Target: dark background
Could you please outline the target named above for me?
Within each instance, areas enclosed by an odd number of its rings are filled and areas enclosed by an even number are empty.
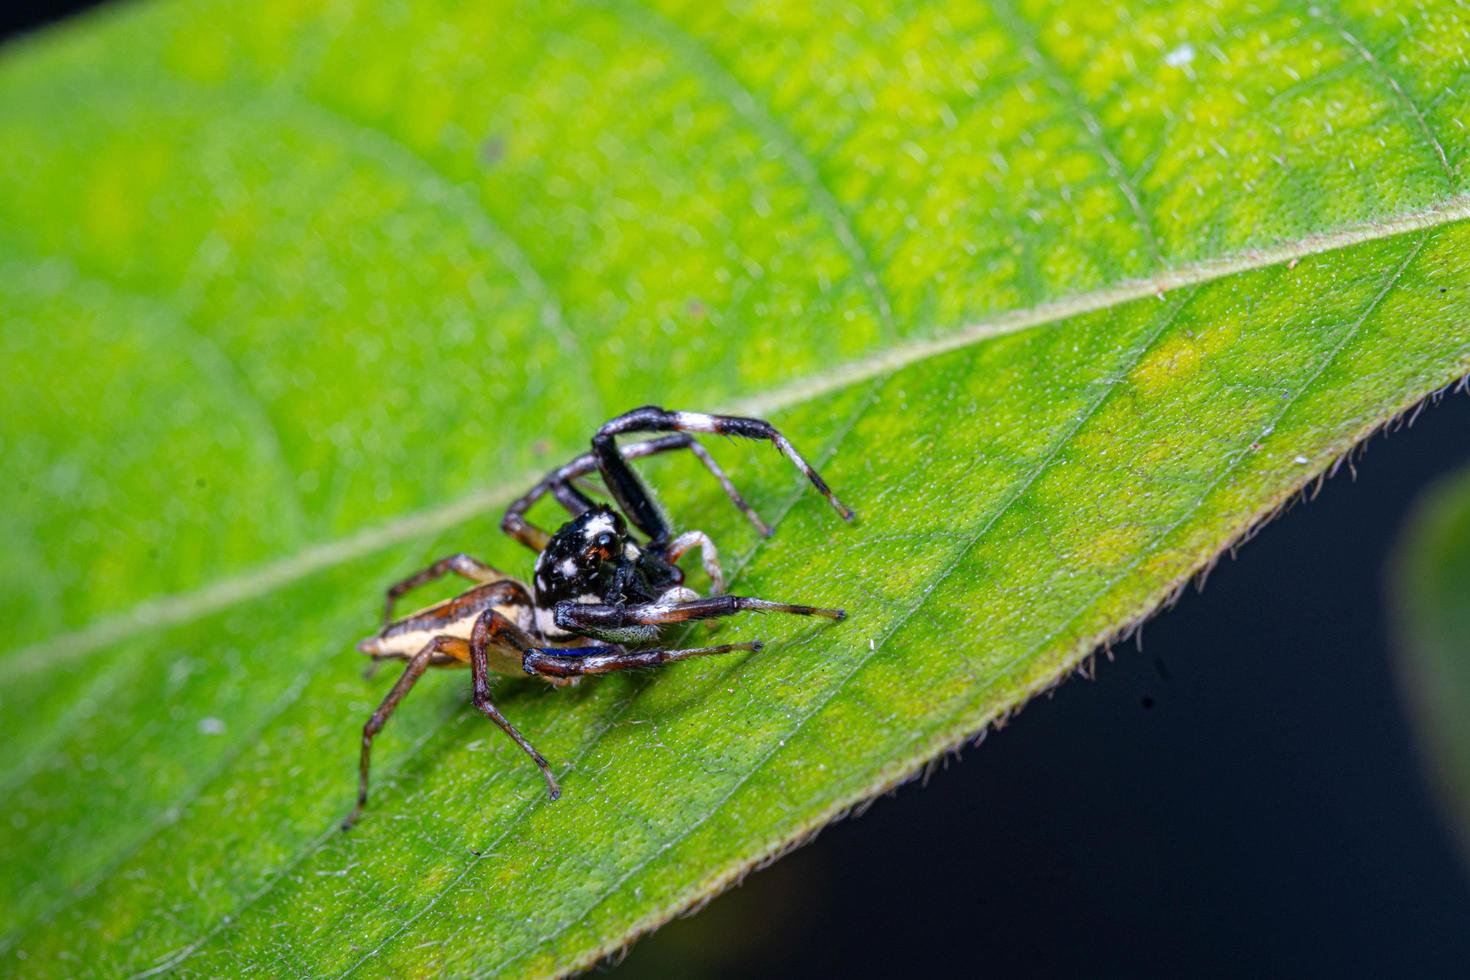
[[[1470,877],[1428,786],[1399,690],[1388,600],[1396,538],[1416,498],[1435,479],[1470,463],[1470,396],[1452,394],[1410,426],[1371,440],[1353,478],[1346,469],[1311,503],[1300,503],[1210,575],[1208,585],[1144,626],[1142,651],[1129,642],[1097,662],[1094,681],[1073,678],[921,786],[910,784],[719,899],[697,917],[673,923],[629,952],[619,976],[870,975],[954,970],[1023,975],[1437,977],[1470,976]]]
[[[1085,975],[1465,976],[1470,967],[1470,879],[1430,794],[1396,684],[1387,601],[1392,545],[1417,494],[1436,478],[1470,462],[1470,397],[1452,396],[1408,428],[1373,439],[1354,480],[1345,474],[1329,482],[1317,502],[1299,505],[1211,575],[1208,587],[1148,624],[1142,651],[1129,644],[1097,664],[1096,681],[1072,680],[920,786],[907,786],[716,901],[697,917],[677,921],[636,945],[616,972],[621,976],[868,975],[920,970]],[[28,4],[0,11],[0,39],[91,5],[74,2]]]

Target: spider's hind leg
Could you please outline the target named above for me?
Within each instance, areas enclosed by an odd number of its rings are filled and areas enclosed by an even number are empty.
[[[410,659],[403,673],[365,724],[362,735],[359,772],[359,787],[356,805],[340,825],[343,831],[349,830],[357,822],[368,799],[369,774],[373,739],[383,728],[399,704],[431,665],[442,649],[452,644],[462,642],[447,636],[437,636]]]
[[[515,727],[501,713],[490,699],[488,650],[491,644],[515,648],[524,656],[535,647],[532,637],[500,613],[492,609],[487,610],[478,617],[472,630],[470,641],[470,652],[473,681],[473,702],[476,707],[506,733],[534,762],[544,777],[551,800],[558,799],[561,791],[547,761]]]
[[[393,611],[396,600],[419,585],[438,579],[451,572],[478,584],[486,584],[508,578],[503,572],[464,553],[457,553],[443,558],[418,572],[390,586],[385,592],[384,626],[393,623]]]

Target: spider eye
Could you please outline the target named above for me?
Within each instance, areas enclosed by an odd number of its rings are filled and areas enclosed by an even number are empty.
[[[616,542],[616,536],[609,532],[602,532],[596,536],[593,542],[593,547],[598,551],[606,554],[614,551]]]

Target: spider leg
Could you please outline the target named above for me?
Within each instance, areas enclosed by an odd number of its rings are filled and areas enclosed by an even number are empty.
[[[431,664],[434,657],[443,647],[459,641],[447,636],[436,636],[426,646],[410,659],[403,673],[365,725],[362,734],[359,776],[359,788],[356,805],[340,826],[343,831],[349,830],[357,822],[368,799],[369,774],[372,740],[382,729],[396,708]]]
[[[384,621],[385,626],[392,623],[394,603],[397,599],[418,586],[442,577],[450,571],[479,584],[486,584],[507,578],[504,573],[464,553],[456,553],[439,560],[420,571],[390,586],[386,591]]]
[[[591,500],[571,479],[552,484],[551,491],[555,499],[574,517],[579,516],[594,506]]]
[[[566,631],[590,635],[643,626],[657,626],[727,616],[743,611],[778,612],[797,615],[820,616],[837,620],[846,619],[845,610],[784,603],[737,595],[719,595],[678,602],[669,602],[628,605],[607,605],[565,601],[558,603],[554,611],[554,619],[558,627]]]
[[[738,436],[769,441],[807,477],[844,519],[851,520],[853,513],[838,500],[825,482],[779,431],[768,422],[759,419],[681,411],[671,412],[656,406],[647,406],[628,412],[605,423],[592,438],[592,448],[608,489],[630,521],[654,542],[664,542],[668,535],[667,523],[655,505],[646,487],[627,463],[627,455],[617,445],[615,436],[636,432],[698,432]]]
[[[502,531],[535,551],[543,550],[550,534],[527,521],[525,515],[534,504],[549,493],[574,517],[592,507],[592,501],[573,484],[574,480],[598,472],[598,460],[594,454],[587,453],[550,472],[524,495],[509,506],[501,523]],[[677,433],[624,446],[621,451],[625,459],[635,459],[680,449],[689,449],[719,482],[729,499],[751,522],[762,535],[768,536],[772,531],[753,510],[710,454],[689,434]]]
[[[774,530],[768,526],[745,500],[715,460],[700,442],[692,437],[685,435],[688,441],[688,447],[693,455],[701,461],[709,472],[719,481],[727,496],[737,509],[741,511],[763,537],[770,537]],[[624,449],[624,456],[632,459],[631,446]]]
[[[601,645],[578,648],[531,649],[523,656],[523,666],[527,673],[547,678],[569,678],[587,674],[599,674],[650,667],[695,657],[741,651],[759,651],[763,645],[761,640],[731,644],[681,649],[657,649],[630,651],[620,645]]]
[[[719,594],[724,592],[725,585],[723,572],[715,545],[703,531],[693,530],[679,535],[669,544],[666,556],[668,562],[677,563],[682,556],[694,547],[700,547],[702,565],[711,582],[711,594]]]
[[[488,651],[491,644],[511,646],[525,655],[535,647],[531,637],[503,615],[492,609],[487,610],[478,617],[471,633],[470,651],[473,680],[473,701],[476,707],[502,729],[536,764],[545,779],[551,800],[555,801],[560,795],[560,788],[546,760],[512,724],[504,717],[490,699]]]

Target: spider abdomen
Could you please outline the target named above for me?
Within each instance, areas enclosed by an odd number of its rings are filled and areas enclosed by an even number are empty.
[[[492,609],[524,629],[532,629],[534,617],[526,589],[514,579],[507,578],[500,581],[477,586],[459,595],[419,610],[392,622],[378,633],[359,642],[357,648],[377,659],[408,659],[423,648],[429,640],[440,636],[460,642],[446,642],[435,665],[440,666],[469,662],[469,642],[475,621],[488,610]],[[518,672],[519,658],[515,651],[496,649],[492,658],[497,671],[513,675]]]

